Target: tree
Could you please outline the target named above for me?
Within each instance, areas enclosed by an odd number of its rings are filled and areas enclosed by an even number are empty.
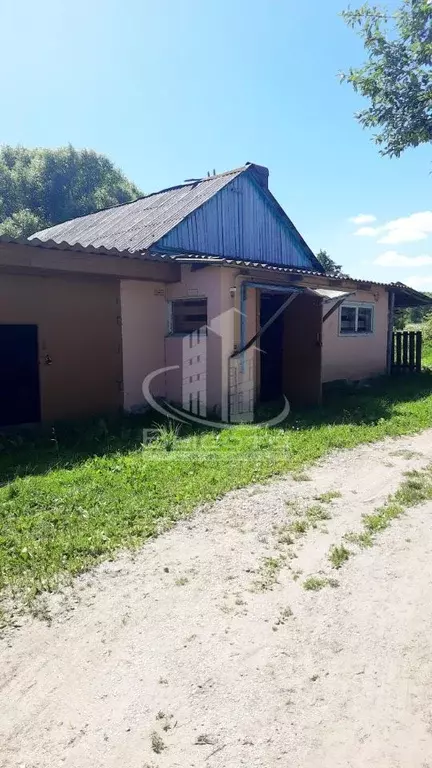
[[[354,89],[369,100],[370,106],[356,114],[358,120],[365,128],[380,129],[373,138],[380,148],[381,154],[398,157],[405,149],[432,141],[432,6],[430,0],[401,0],[401,8],[393,14],[381,7],[364,4],[357,10],[346,10],[342,15],[349,27],[358,31],[368,54],[367,62],[360,68],[352,68],[340,77],[352,85]]]
[[[430,341],[432,341],[432,313],[430,313],[430,314],[426,316],[425,321],[424,332],[424,336],[425,340]]]
[[[331,275],[337,277],[348,277],[342,271],[342,266],[336,264],[326,251],[321,249],[316,255],[317,259],[323,267],[326,274]]]
[[[139,197],[141,193],[107,157],[90,150],[77,150],[70,146],[57,149],[31,149],[7,146],[0,147],[0,233],[14,237],[27,236],[40,229],[120,203],[124,203]]]

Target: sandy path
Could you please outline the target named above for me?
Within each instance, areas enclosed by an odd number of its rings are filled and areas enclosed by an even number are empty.
[[[334,575],[327,560],[328,549],[346,533],[359,527],[361,516],[382,502],[401,482],[402,471],[432,462],[432,434],[431,430],[415,437],[399,439],[334,455],[310,471],[310,482],[295,482],[290,478],[235,492],[147,545],[133,560],[128,554],[78,579],[72,591],[50,598],[51,624],[33,619],[0,641],[0,766],[97,768],[199,767],[222,768],[286,766],[296,768],[428,768],[432,763],[432,504],[414,509],[384,532],[374,547],[357,553],[337,575],[341,586],[308,593],[301,585],[307,575],[321,571]],[[297,558],[285,562],[272,589],[253,587],[267,572],[262,566],[264,557],[280,557],[288,547],[280,542],[280,528],[294,517],[286,502],[296,497],[304,504],[328,489],[342,490],[343,496],[330,504],[332,518],[296,541]]]

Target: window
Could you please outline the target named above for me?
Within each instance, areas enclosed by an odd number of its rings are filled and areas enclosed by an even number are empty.
[[[171,321],[171,332],[175,334],[187,334],[198,330],[207,325],[207,299],[193,299],[176,300],[171,303],[172,310]]]
[[[373,305],[356,304],[342,304],[340,311],[340,316],[339,333],[342,335],[363,335],[373,333],[374,311]]]

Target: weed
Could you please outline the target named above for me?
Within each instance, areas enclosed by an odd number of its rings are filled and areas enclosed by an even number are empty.
[[[294,543],[294,540],[291,534],[289,526],[283,524],[277,531],[277,540],[279,544],[284,545],[290,545]]]
[[[399,449],[389,453],[390,456],[405,458],[404,459],[408,460],[421,457],[421,455],[419,452],[407,449]]]
[[[309,526],[309,522],[305,519],[298,519],[300,520],[295,520],[290,526],[290,530],[294,533],[298,535],[302,535],[305,534]]]
[[[162,448],[166,451],[172,451],[175,447],[179,440],[180,429],[179,425],[175,425],[170,422],[166,425],[156,425],[155,428],[157,435],[156,439],[153,444],[154,447]]]
[[[350,532],[344,535],[344,539],[349,542],[354,544],[360,547],[366,548],[372,546],[373,541],[372,536],[369,532],[365,531],[360,533]]]
[[[168,680],[165,678],[161,676],[160,678],[159,676],[158,683],[161,685],[168,685]]]
[[[197,738],[195,742],[196,745],[209,745],[214,744],[214,739],[213,741],[212,737],[207,734],[200,734]]]
[[[319,495],[314,497],[316,500],[322,503],[329,503],[333,500],[339,498],[341,498],[342,494],[340,491],[335,491],[330,490],[328,491],[323,493]]]
[[[175,581],[175,585],[178,586],[185,586],[189,581],[188,577],[184,576],[180,576],[182,577],[178,577]]]
[[[276,628],[281,625],[285,624],[285,623],[289,618],[293,616],[293,612],[291,608],[288,606],[281,610],[281,611],[273,626],[273,629]]]
[[[305,473],[301,472],[296,472],[292,474],[292,479],[297,482],[309,482],[311,479],[311,477]]]
[[[46,597],[42,596],[38,596],[33,599],[29,601],[29,607],[31,615],[36,619],[51,624],[52,618],[49,611],[48,603]]]
[[[311,506],[305,510],[305,514],[308,519],[311,523],[315,523],[319,521],[331,519],[332,516],[328,510],[317,504]]]
[[[157,732],[153,731],[151,735],[151,742],[152,750],[157,754],[159,754],[165,750],[166,746],[163,740]]]
[[[268,557],[264,558],[258,572],[258,578],[254,583],[255,589],[262,591],[272,588],[277,581],[278,575],[285,559],[281,556],[279,557]]]
[[[329,556],[329,560],[334,568],[338,569],[350,558],[351,552],[343,544],[339,546],[333,546],[330,551]]]
[[[311,576],[306,579],[303,583],[304,589],[310,591],[317,591],[323,588],[328,585],[328,580],[325,578]]]

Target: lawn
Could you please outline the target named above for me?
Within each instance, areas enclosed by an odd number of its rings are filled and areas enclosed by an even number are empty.
[[[412,433],[432,426],[432,373],[378,380],[368,387],[333,388],[327,392],[323,406],[302,412],[294,412],[283,428],[270,429],[251,425],[218,431],[187,432],[179,436],[163,427],[155,443],[142,446],[142,419],[100,420],[95,423],[71,426],[59,425],[54,430],[0,437],[0,591],[11,588],[30,598],[42,590],[55,588],[61,579],[80,572],[124,547],[135,548],[201,503],[213,500],[230,489],[265,480],[275,474],[288,471],[297,472],[335,448],[347,448],[386,437]]]
[[[425,367],[432,368],[432,340],[424,342],[423,352],[422,357],[423,366]]]

